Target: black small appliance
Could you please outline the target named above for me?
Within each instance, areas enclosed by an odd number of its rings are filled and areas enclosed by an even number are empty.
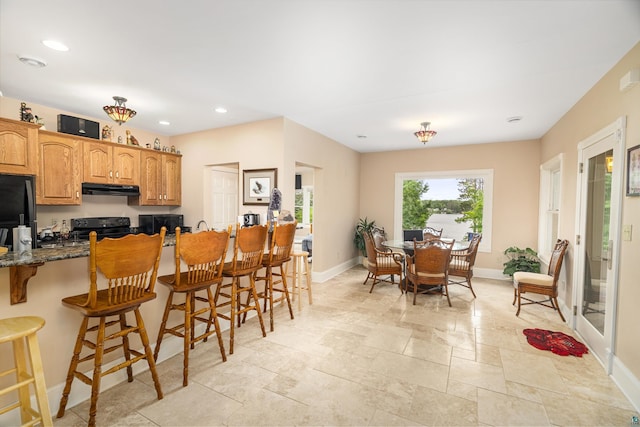
[[[13,229],[18,227],[21,223],[20,219],[22,214],[25,227],[30,227],[30,231],[32,239],[32,247],[35,248],[37,243],[37,233],[35,193],[35,177],[30,175],[16,175],[0,174],[0,246],[13,246]]]
[[[245,227],[249,227],[255,225],[260,225],[260,214],[249,213],[243,215],[243,226]]]
[[[167,227],[167,234],[175,234],[175,228],[180,227],[183,232],[188,231],[184,229],[184,222],[182,214],[148,214],[146,215],[139,215],[139,232],[147,234],[152,234],[159,233],[162,226]]]

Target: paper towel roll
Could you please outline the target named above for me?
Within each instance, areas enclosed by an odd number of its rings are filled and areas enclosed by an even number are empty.
[[[31,228],[23,225],[19,225],[19,226],[13,229],[13,246],[14,252],[20,253],[25,252],[30,252],[32,248]]]

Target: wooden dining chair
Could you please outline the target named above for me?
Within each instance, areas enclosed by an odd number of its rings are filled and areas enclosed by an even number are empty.
[[[518,271],[514,273],[513,277],[514,291],[514,299],[512,305],[518,302],[516,316],[519,316],[521,305],[536,304],[551,308],[557,311],[562,321],[566,321],[559,307],[557,299],[558,293],[557,284],[566,250],[569,244],[568,240],[564,240],[558,239],[551,254],[547,273],[538,273]],[[535,300],[522,296],[524,293],[533,293],[549,297],[543,300]],[[524,299],[525,303],[520,302]]]
[[[230,344],[229,353],[233,355],[234,347],[234,336],[236,324],[240,327],[243,314],[252,310],[256,311],[263,337],[266,336],[261,310],[255,284],[255,274],[261,268],[268,228],[264,226],[256,225],[249,227],[241,227],[237,223],[235,232],[234,247],[234,253],[232,261],[225,263],[223,270],[223,276],[231,279],[228,283],[223,283],[217,288],[214,300],[218,317],[230,321]],[[219,310],[227,306],[231,307],[229,313]],[[249,295],[243,304],[241,295],[245,293]],[[243,286],[241,279],[246,278],[247,283]],[[221,300],[221,296],[226,298],[225,302]]]
[[[461,250],[452,250],[451,255],[451,259],[448,270],[449,284],[457,284],[466,287],[471,291],[474,298],[476,297],[471,281],[473,274],[473,269],[479,245],[483,236],[479,233],[476,233],[470,242],[468,248]],[[457,279],[451,279],[452,276],[459,278]]]
[[[158,282],[169,287],[169,292],[154,352],[154,360],[157,361],[164,335],[170,334],[183,339],[183,386],[188,386],[189,351],[198,341],[206,341],[208,337],[215,334],[217,338],[222,360],[226,361],[226,356],[211,286],[219,286],[223,279],[222,272],[232,228],[230,225],[226,231],[205,231],[194,234],[188,233],[182,235],[180,227],[175,227],[175,273],[158,277]],[[171,327],[166,327],[171,311],[179,311],[184,314],[181,323]],[[196,322],[207,324],[204,332],[196,335]],[[186,266],[186,270],[181,268],[182,261]],[[179,301],[175,301],[177,294],[181,296]],[[213,323],[214,329],[210,330]]]
[[[366,284],[369,279],[373,279],[372,284],[369,292],[371,293],[376,284],[382,282],[394,283],[394,275],[398,275],[402,281],[403,262],[403,257],[400,253],[381,251],[375,247],[373,236],[369,233],[364,233],[365,246],[366,250],[366,259],[365,261],[368,274],[362,285]],[[379,278],[389,275],[390,280]]]
[[[427,226],[427,227],[423,229],[423,240],[438,239],[442,237],[443,228],[439,229],[439,230],[433,227]]]
[[[102,377],[126,368],[129,383],[133,381],[132,364],[142,360],[147,360],[158,399],[162,399],[163,395],[157,373],[155,363],[145,327],[140,311],[140,306],[156,298],[155,287],[158,269],[166,228],[162,226],[161,233],[150,236],[145,234],[129,235],[117,239],[105,238],[98,243],[95,230],[89,234],[89,266],[90,280],[88,293],[67,297],[62,300],[63,305],[78,311],[83,315],[60,403],[57,418],[63,417],[73,381],[76,378],[91,386],[91,399],[88,426],[96,425],[97,402]],[[124,361],[102,372],[103,355],[122,348]],[[139,335],[143,348],[140,352],[131,348],[129,338],[133,332]],[[85,368],[79,368],[80,362],[93,360],[93,371],[91,379],[84,374]],[[130,312],[134,313],[135,325],[129,325],[125,315]],[[97,333],[93,342],[87,334]],[[82,349],[88,349],[88,353],[81,357]],[[111,332],[111,327],[117,327],[118,330]],[[104,280],[98,280],[98,271],[101,276]],[[113,345],[107,346],[114,340]]]
[[[423,291],[420,293],[427,293],[438,292],[447,297],[447,303],[451,306],[448,289],[448,268],[450,261],[450,256],[454,241],[445,241],[438,239],[420,241],[414,241],[414,253],[412,257],[407,257],[407,266],[406,275],[407,283],[413,283],[413,305],[416,305],[416,298],[419,291],[419,287],[423,285]]]
[[[274,332],[273,304],[277,302],[286,301],[291,319],[294,319],[291,301],[286,278],[286,271],[283,270],[283,265],[291,260],[291,256],[294,240],[297,222],[283,224],[276,224],[270,237],[269,248],[269,252],[263,256],[262,265],[266,274],[262,276],[256,275],[256,282],[265,281],[264,290],[257,295],[263,299],[263,311],[266,312],[268,303],[270,322],[270,330]],[[278,292],[280,295],[276,299],[273,292]],[[248,293],[247,299],[251,297]],[[246,311],[244,316],[246,319]]]

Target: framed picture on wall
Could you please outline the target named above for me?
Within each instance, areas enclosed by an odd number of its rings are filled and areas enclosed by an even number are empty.
[[[627,181],[626,196],[640,196],[640,144],[627,150]]]
[[[251,170],[243,170],[243,205],[268,205],[270,201],[271,190],[277,186],[277,169],[255,169]]]

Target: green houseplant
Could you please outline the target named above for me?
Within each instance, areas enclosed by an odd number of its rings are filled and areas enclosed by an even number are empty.
[[[353,240],[354,244],[363,256],[366,256],[366,251],[364,237],[364,233],[370,233],[375,227],[375,220],[369,221],[367,217],[360,219],[356,226]]]
[[[508,256],[509,260],[502,265],[504,265],[503,274],[511,276],[518,271],[522,271],[538,273],[540,272],[540,260],[536,251],[528,247],[524,249],[514,246],[507,248],[503,253]]]

